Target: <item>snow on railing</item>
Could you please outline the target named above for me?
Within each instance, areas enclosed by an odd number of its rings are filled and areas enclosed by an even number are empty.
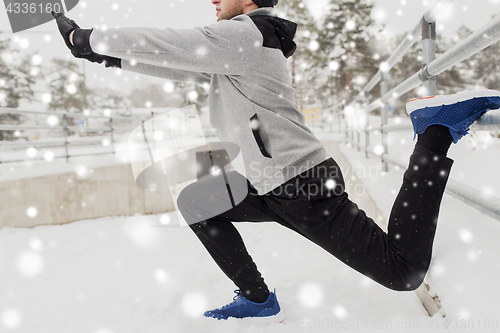
[[[22,135],[20,131],[51,131],[55,137],[48,140],[12,141],[0,140],[0,147],[3,153],[5,149],[14,150],[26,148],[35,148],[35,149],[59,147],[64,148],[64,155],[52,157],[54,158],[64,158],[68,161],[70,157],[105,154],[115,154],[115,144],[122,142],[127,142],[118,140],[116,136],[117,132],[130,132],[136,128],[142,122],[153,118],[158,115],[158,112],[152,112],[146,116],[114,116],[87,115],[79,113],[72,113],[49,111],[35,111],[21,110],[13,108],[0,108],[0,114],[15,114],[27,116],[32,114],[36,118],[40,116],[46,116],[46,125],[28,125],[0,124],[0,131],[12,131],[17,132],[18,136]],[[75,146],[82,147],[100,145],[105,147],[110,146],[111,150],[102,152],[95,152],[75,154],[70,153],[69,148]],[[9,159],[4,158],[6,154],[2,154],[3,156],[0,163],[21,162],[28,160],[43,160],[44,158],[35,158],[25,157],[20,159],[17,157]],[[76,119],[77,125],[68,125],[68,118]],[[84,137],[70,137],[71,132],[80,135],[84,135]],[[187,122],[187,113],[184,119],[179,122]],[[130,126],[124,126],[117,123],[120,122]],[[89,121],[93,122],[97,125],[90,125]],[[166,133],[167,137],[171,137],[169,133]]]

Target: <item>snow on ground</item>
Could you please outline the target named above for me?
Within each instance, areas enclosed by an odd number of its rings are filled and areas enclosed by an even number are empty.
[[[286,323],[262,326],[234,321],[219,321],[201,316],[204,310],[221,306],[231,301],[235,287],[221,272],[189,228],[167,227],[160,224],[161,215],[113,217],[82,221],[60,226],[41,226],[31,229],[3,228],[0,232],[0,331],[96,333],[115,332],[274,332],[316,331],[378,331],[383,328],[403,327],[400,331],[417,332],[442,325],[438,317],[430,319],[414,293],[400,293],[387,290],[344,265],[326,252],[298,235],[274,223],[237,223],[249,250],[270,287],[276,289],[277,295],[286,317]],[[167,213],[173,225],[177,223],[175,213]]]
[[[463,332],[494,331],[499,328],[500,294],[497,278],[500,272],[499,246],[500,224],[445,194],[434,249],[434,257],[427,278],[432,294],[438,294],[443,306],[442,312],[430,319],[414,292],[395,292],[382,287],[346,266],[326,252],[299,235],[274,223],[238,223],[237,227],[241,232],[249,250],[270,288],[275,288],[286,319],[284,324],[260,325],[210,319],[202,316],[204,310],[219,307],[231,301],[235,287],[219,269],[189,228],[178,228],[176,212],[150,216],[112,217],[82,221],[60,226],[41,226],[30,229],[0,228],[0,332],[70,332],[74,333],[161,332],[307,332],[311,331],[360,332],[390,331],[403,332]],[[499,143],[494,140],[487,144],[487,150],[474,149],[465,141],[453,147],[450,156],[456,160],[451,177],[475,187],[491,187],[494,195],[498,195],[498,178],[495,174]],[[342,150],[381,209],[387,217],[401,181],[403,170],[394,170],[385,174],[380,171],[380,162],[375,158],[365,159],[363,154],[342,144]],[[391,133],[391,140],[405,140],[404,144],[393,146],[390,151],[407,159],[412,149],[411,132]],[[373,172],[359,175],[365,169]],[[373,137],[374,146],[380,141]],[[170,219],[169,226],[161,224]]]

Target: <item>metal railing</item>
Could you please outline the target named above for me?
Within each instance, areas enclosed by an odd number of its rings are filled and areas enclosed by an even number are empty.
[[[423,97],[436,95],[436,76],[500,40],[500,14],[436,59],[436,15],[453,0],[438,0],[434,6],[424,14],[421,20],[407,35],[386,62],[382,63],[381,68],[356,97],[353,102],[343,108],[344,113],[343,124],[338,126],[345,134],[345,140],[350,143],[359,150],[364,150],[367,158],[372,155],[381,158],[383,171],[388,171],[388,163],[397,165],[404,169],[406,165],[397,158],[388,155],[389,146],[388,137],[389,132],[404,130],[413,130],[410,120],[401,124],[388,124],[388,102],[421,85],[423,89]],[[450,179],[446,188],[446,192],[500,222],[500,199]],[[417,40],[420,31],[422,35],[422,69],[392,89],[388,90],[387,74],[402,58]],[[500,130],[500,111],[490,111],[471,126],[471,130],[478,131],[493,131]],[[370,133],[381,132],[381,145],[383,149],[382,154],[369,150],[370,140]],[[370,126],[368,116],[370,112],[380,108],[381,114],[381,124],[378,128]],[[381,89],[381,97],[370,103],[370,92],[379,82]],[[361,144],[361,135],[363,131],[365,136],[365,142]]]
[[[142,123],[148,120],[154,121],[154,117],[164,113],[152,111],[149,115],[139,116],[113,116],[87,115],[79,113],[74,113],[42,111],[30,111],[11,108],[0,108],[0,114],[14,114],[33,117],[35,124],[31,125],[0,124],[0,131],[17,131],[18,137],[24,137],[22,134],[51,131],[50,140],[42,140],[14,141],[0,140],[0,163],[17,162],[43,160],[45,157],[31,158],[25,156],[21,158],[6,158],[7,153],[11,153],[31,147],[38,149],[55,148],[64,148],[64,155],[54,155],[53,158],[65,158],[67,162],[72,157],[105,154],[113,154],[117,152],[116,147],[117,143],[127,142],[126,138],[121,141],[119,137],[129,133]],[[95,147],[96,145],[109,146],[109,150],[103,152],[91,151],[93,152],[75,154],[70,152],[71,147]],[[51,116],[57,118],[52,120],[50,125],[39,125],[37,119],[41,116],[46,118]],[[171,138],[170,128],[166,126],[165,131],[166,137]],[[178,123],[186,123],[189,115],[184,114],[185,119],[180,119]],[[81,120],[78,125],[73,125],[75,119]],[[165,108],[166,113],[169,108]],[[93,122],[92,126],[89,122]]]

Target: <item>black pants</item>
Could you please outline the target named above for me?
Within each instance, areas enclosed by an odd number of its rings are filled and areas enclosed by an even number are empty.
[[[338,165],[331,157],[319,165],[304,172],[267,194],[260,196],[248,181],[248,194],[243,201],[231,209],[215,217],[190,225],[217,264],[247,298],[256,300],[265,297],[269,291],[261,275],[247,250],[239,233],[231,222],[247,221],[252,222],[274,221],[297,232],[323,248],[349,266],[377,282],[391,289],[401,291],[414,290],[421,284],[430,264],[432,248],[441,200],[453,161],[445,156],[435,154],[418,144],[410,158],[408,169],[404,172],[403,183],[392,209],[387,234],[354,203],[350,201],[344,189],[344,181]],[[183,190],[177,202],[182,215],[189,222],[190,217],[198,216],[207,200],[215,203],[219,200],[227,200],[227,191],[225,197],[213,191],[215,184],[225,182],[222,174],[191,184]],[[225,174],[229,179],[244,177],[233,171]]]

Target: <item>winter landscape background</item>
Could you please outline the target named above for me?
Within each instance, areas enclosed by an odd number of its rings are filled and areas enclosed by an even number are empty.
[[[431,267],[427,276],[431,295],[438,295],[443,307],[434,317],[430,318],[415,294],[390,291],[365,278],[310,242],[272,222],[256,224],[242,223],[237,225],[252,255],[270,287],[275,288],[286,318],[284,324],[263,326],[203,319],[202,311],[229,303],[235,288],[218,268],[189,229],[176,227],[176,213],[106,217],[58,226],[41,226],[30,229],[4,227],[0,229],[0,332],[78,332],[101,333],[136,332],[256,332],[334,331],[461,332],[494,331],[499,329],[500,302],[498,245],[499,223],[445,194],[442,207]],[[73,112],[85,115],[132,115],[195,104],[202,117],[206,117],[207,87],[168,81],[76,60],[68,51],[53,21],[20,33],[10,34],[7,16],[2,7],[0,17],[0,106],[25,110]],[[297,35],[298,51],[289,61],[297,103],[301,108],[316,107],[325,108],[356,96],[433,1],[387,0],[281,0],[277,8],[282,16],[300,24]],[[130,27],[167,27],[185,29],[215,23],[215,9],[209,0],[159,0],[95,1],[83,1],[67,15],[83,28]],[[500,198],[500,181],[496,173],[499,160],[500,140],[498,132],[477,132],[468,136],[450,150],[450,157],[455,160],[451,178]],[[500,0],[455,0],[437,19],[438,56],[500,12]],[[500,90],[500,44],[494,44],[479,54],[464,61],[438,77],[438,93],[453,93],[466,89],[487,88]],[[16,151],[2,150],[0,160],[14,154],[28,160],[35,155],[45,157],[38,163],[0,163],[0,182],[73,171],[77,162],[89,168],[128,162],[122,155],[64,161],[49,154],[25,149]],[[343,142],[341,150],[386,219],[401,182],[403,170],[394,166],[386,173],[381,171],[379,159],[366,157]],[[420,43],[416,43],[412,50],[390,73],[390,86],[394,86],[421,68]],[[414,144],[410,130],[390,134],[391,152],[406,161]],[[1,142],[28,142],[51,139],[52,132],[0,131]],[[423,94],[418,88],[391,103],[390,124],[408,121],[404,108],[405,101]],[[19,125],[54,121],[47,118],[2,113],[0,123]],[[319,132],[318,137],[341,141],[342,136]],[[376,133],[370,148],[378,148],[380,141]],[[36,218],[36,212],[27,210],[27,218]],[[375,110],[371,124],[376,127],[378,118]],[[377,170],[373,175],[362,174],[363,170]],[[381,93],[375,87],[373,97]]]

